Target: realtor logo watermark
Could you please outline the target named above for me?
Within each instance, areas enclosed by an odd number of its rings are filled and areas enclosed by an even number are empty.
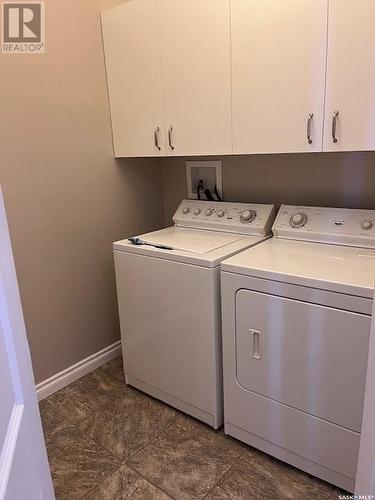
[[[34,2],[33,1],[20,3],[16,2],[2,2],[2,40],[1,51],[4,53],[17,54],[40,54],[45,52],[45,5],[44,1]]]

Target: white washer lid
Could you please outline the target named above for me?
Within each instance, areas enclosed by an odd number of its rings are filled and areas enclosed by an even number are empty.
[[[203,230],[195,230],[184,228],[171,227],[162,230],[144,234],[140,237],[141,239],[151,243],[171,246],[174,250],[178,250],[201,254],[209,252],[244,238],[244,235],[235,234]]]
[[[168,250],[160,249],[150,246],[132,244],[127,239],[116,242],[112,245],[115,251],[127,252],[154,257],[194,264],[209,267],[217,267],[223,259],[227,258],[235,253],[240,252],[267,239],[267,237],[261,236],[248,236],[239,234],[227,233],[216,231],[193,229],[172,226],[161,230],[139,235],[139,238],[148,242],[170,246],[174,250]]]
[[[375,273],[375,250],[326,244],[286,240],[275,238],[271,238],[260,245],[246,250],[222,262],[221,267],[223,271],[305,286],[371,298],[373,296]]]

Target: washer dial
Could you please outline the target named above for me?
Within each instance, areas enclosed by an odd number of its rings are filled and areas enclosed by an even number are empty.
[[[366,230],[370,230],[373,226],[373,222],[368,220],[364,220],[361,225],[362,229]]]
[[[182,209],[182,213],[186,215],[187,214],[190,212],[190,208],[189,207],[185,207]]]
[[[199,215],[201,213],[201,209],[199,208],[195,208],[194,211],[194,215]]]
[[[301,212],[299,212],[292,215],[289,220],[289,225],[293,228],[299,228],[304,227],[307,221],[307,215]]]
[[[242,210],[240,217],[240,221],[244,223],[250,223],[256,218],[257,214],[255,210],[244,210],[243,212]]]
[[[205,212],[206,217],[207,216],[211,216],[212,215],[214,210],[212,208],[208,208]]]
[[[223,209],[222,211],[221,209],[217,211],[217,216],[221,218],[222,217],[226,214],[225,213]]]

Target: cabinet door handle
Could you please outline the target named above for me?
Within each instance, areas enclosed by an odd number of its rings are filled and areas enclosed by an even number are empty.
[[[307,123],[307,138],[308,144],[312,144],[311,133],[311,128],[313,116],[314,116],[313,113],[309,113]]]
[[[339,111],[335,111],[333,115],[332,124],[332,137],[333,143],[337,143],[338,141],[338,139],[336,137],[336,132],[337,118],[339,114]]]
[[[159,137],[160,129],[161,128],[157,127],[154,132],[154,140],[156,148],[157,148],[160,152],[161,148],[159,145]]]
[[[173,143],[172,134],[173,130],[173,126],[170,126],[169,131],[168,129],[168,133],[169,147],[172,149],[170,150],[174,150],[175,149]]]

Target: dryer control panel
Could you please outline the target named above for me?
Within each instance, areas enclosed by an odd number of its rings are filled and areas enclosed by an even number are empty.
[[[302,241],[313,241],[317,242],[369,248],[375,248],[375,211],[371,210],[351,209],[320,207],[298,206],[282,205],[275,220],[272,230],[274,236],[282,238],[294,239]]]
[[[183,200],[174,215],[173,219],[175,226],[209,230],[222,231],[248,235],[258,235],[262,236],[270,234],[272,224],[274,220],[275,210],[273,205],[241,203],[236,203],[212,201],[188,200]]]

